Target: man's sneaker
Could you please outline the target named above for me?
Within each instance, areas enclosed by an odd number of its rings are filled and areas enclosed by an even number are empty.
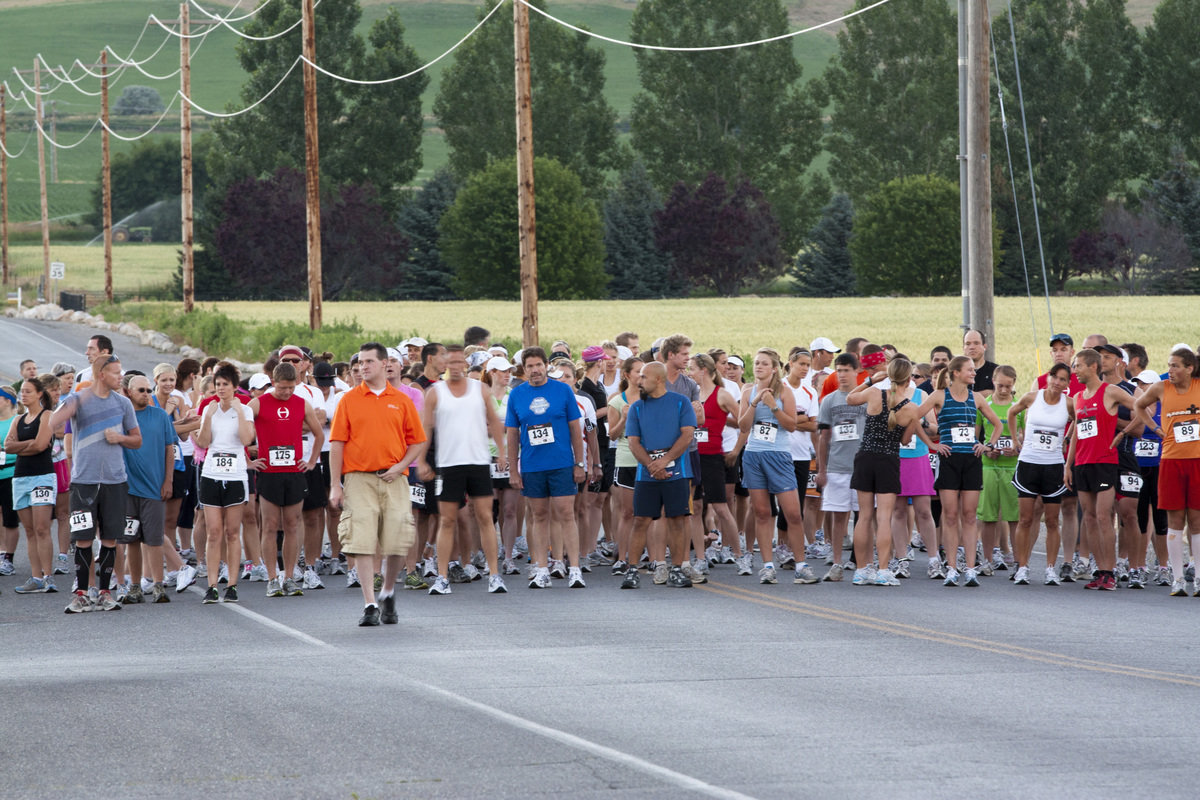
[[[745,550],[742,555],[735,560],[736,569],[739,576],[748,576],[753,574],[753,567],[752,554]]]
[[[964,547],[960,546],[957,551],[955,563],[955,567],[958,572],[964,572],[966,568],[965,550]]]
[[[866,568],[862,568],[860,569],[855,569],[853,573],[852,584],[858,586],[870,585],[874,580],[869,576]]]
[[[877,570],[874,582],[875,586],[900,586],[899,581],[891,570],[887,569]]]
[[[592,554],[589,553],[581,555],[578,567],[582,572],[591,573],[593,566],[597,566]]]
[[[67,554],[63,553],[60,553],[56,555],[54,562],[53,574],[68,574],[70,566],[69,560]]]
[[[189,548],[178,551],[183,562],[195,567],[197,561],[196,554],[194,549]]]
[[[720,564],[720,548],[715,544],[708,546],[705,550],[705,559],[710,566],[715,566]]]
[[[563,579],[567,577],[567,570],[565,564],[562,560],[558,560],[552,559],[550,563],[549,570],[550,576],[556,579]]]
[[[1072,562],[1065,561],[1059,566],[1058,571],[1060,583],[1069,583],[1074,582],[1074,572]]]
[[[795,564],[795,557],[790,547],[783,543],[775,548],[776,561],[781,569],[785,569]]]
[[[919,531],[913,530],[910,540],[910,546],[917,550],[926,551],[926,546]]]
[[[1170,586],[1172,582],[1170,570],[1167,566],[1161,566],[1156,569],[1156,573],[1154,581],[1155,585],[1162,586]]]
[[[981,560],[977,562],[975,570],[978,575],[991,576],[994,574],[994,570],[991,564],[986,560]]]
[[[219,602],[219,596],[217,587],[214,585],[208,587],[203,597],[202,602],[204,604],[213,604]]]
[[[1130,572],[1128,559],[1121,558],[1117,560],[1114,570],[1114,576],[1117,581],[1128,581]]]
[[[778,584],[775,567],[771,566],[765,566],[758,572],[758,577],[761,584]]]
[[[1200,597],[1200,581],[1195,581],[1194,579],[1193,584],[1193,594],[1192,596],[1196,597]]]
[[[10,558],[9,559],[6,554],[3,558],[0,558],[0,576],[7,576],[11,575],[15,572],[15,568]]]
[[[445,577],[437,576],[427,592],[431,595],[444,595],[452,593],[452,591],[449,580]]]
[[[265,564],[259,563],[251,567],[247,580],[250,582],[266,582],[269,578]]]
[[[992,549],[991,563],[992,569],[996,571],[1004,571],[1008,570],[1008,565],[1004,555],[998,547]]]
[[[572,566],[569,570],[568,577],[568,587],[573,589],[576,588],[585,588],[586,585],[582,577],[582,573],[581,568]]]
[[[42,593],[46,593],[46,587],[44,579],[38,578],[31,576],[26,582],[19,586],[15,587],[13,591],[19,594]]]
[[[524,534],[517,536],[514,542],[514,551],[520,558],[528,558],[529,554],[529,550],[526,538]]]
[[[1091,581],[1086,584],[1084,588],[1090,590],[1098,589],[1100,585],[1100,577],[1097,573],[1097,575],[1091,579]]]
[[[1172,583],[1169,596],[1176,597],[1187,597],[1188,595],[1186,581],[1180,578]]]
[[[177,571],[169,571],[165,573],[163,582],[165,587],[175,588],[179,572]]]
[[[829,567],[827,572],[821,580],[825,582],[839,582],[843,580],[844,569],[841,564],[837,564],[835,563]]]
[[[488,593],[497,593],[495,594],[507,593],[507,589],[504,583],[502,576],[493,574],[489,577],[488,588]]]
[[[325,588],[320,578],[317,574],[315,569],[310,565],[304,572],[302,587],[307,590],[319,590]]]
[[[664,561],[654,565],[652,569],[652,580],[655,585],[665,585],[668,579],[670,569],[668,564]]]
[[[429,584],[415,571],[407,574],[404,580],[403,585],[406,590],[423,590],[429,588]]]
[[[1089,566],[1088,562],[1083,561],[1077,554],[1072,564],[1072,578],[1076,581],[1093,579],[1093,569]]]
[[[227,584],[229,581],[229,572],[227,564],[225,562],[221,562],[219,567],[218,578],[218,583],[222,583]]]
[[[154,583],[151,590],[151,602],[156,604],[159,603],[170,603],[169,595],[162,583]]]
[[[979,585],[977,569],[969,568],[965,572],[965,578],[964,585],[970,587],[978,587]]]
[[[299,582],[303,580],[303,574],[304,570],[303,561],[303,557],[301,556],[297,565],[293,567],[292,574],[292,580]]]
[[[719,554],[719,563],[723,565],[734,564],[735,560],[731,547],[724,545],[720,547]]]
[[[934,580],[946,578],[946,573],[941,561],[939,558],[934,557],[929,559],[927,570],[927,577]]]
[[[268,581],[266,589],[266,596],[271,597],[279,597],[284,596],[284,591],[281,584],[280,578],[277,575],[277,577]]]
[[[640,580],[639,571],[636,565],[631,565],[627,570],[620,585],[620,589],[638,589],[640,585]]]
[[[140,585],[134,585],[127,591],[121,599],[121,603],[127,605],[144,603],[144,594]]]
[[[527,586],[531,589],[546,589],[551,588],[552,584],[549,569],[544,567],[537,567]]]
[[[959,583],[960,574],[956,568],[951,567],[946,570],[943,585],[949,587],[957,587]]]
[[[1113,574],[1109,573],[1105,573],[1099,577],[1099,583],[1097,587],[1099,591],[1115,591],[1117,588],[1117,581]]]
[[[462,568],[468,582],[473,582],[481,579],[482,575],[481,571],[472,564],[469,563],[464,565]]]
[[[690,562],[685,562],[680,565],[680,569],[683,573],[693,584],[698,585],[703,584],[707,582],[707,576],[700,572],[696,563]]]
[[[198,572],[197,568],[190,566],[185,563],[177,573],[175,586],[177,593],[181,593],[194,583],[198,576]]]
[[[150,578],[142,577],[139,583],[139,586],[143,593],[143,595],[149,595],[153,588],[153,582]]]
[[[346,581],[347,588],[356,588],[361,586],[358,576],[357,570],[355,567],[351,567],[348,571]]]
[[[476,550],[471,556],[469,563],[477,569],[481,573],[488,568],[486,558],[482,550]]]
[[[906,558],[897,561],[894,569],[892,570],[896,577],[900,579],[907,579],[911,578],[911,560]]]
[[[284,596],[303,596],[303,591],[300,585],[294,579],[285,579],[282,588]]]
[[[1128,574],[1128,588],[1133,589],[1145,589],[1145,570],[1141,568],[1131,568]]]
[[[502,574],[507,575],[512,575],[519,574],[519,570],[514,562],[511,558],[507,558],[502,561],[501,570]]]
[[[436,559],[432,558],[426,558],[421,567],[422,577],[437,577],[437,566]]]
[[[203,578],[207,578],[208,572],[207,565],[204,563],[198,563],[195,567],[196,577]]]
[[[706,560],[702,559],[698,559],[692,562],[694,571],[706,577],[709,574],[710,570],[709,566]]]
[[[77,590],[73,595],[71,601],[65,609],[65,613],[85,613],[93,610],[92,601],[85,592],[81,590]]]
[[[380,626],[380,609],[376,604],[371,604],[366,606],[358,622],[359,627]]]
[[[345,562],[339,558],[337,559],[328,559],[329,566],[329,570],[328,574],[333,575],[340,575],[345,574],[346,570]]]
[[[667,581],[667,586],[675,588],[692,588],[693,582],[683,571],[681,567],[674,567],[669,570]]]
[[[1044,585],[1050,586],[1053,585],[1060,585],[1060,579],[1057,570],[1053,567],[1047,566],[1045,570]]]
[[[379,599],[380,611],[380,619],[381,623],[386,625],[397,624],[399,620],[396,608],[396,598],[394,593]]]
[[[120,610],[121,606],[113,597],[109,590],[100,590],[98,597],[94,602],[94,610],[101,611],[111,611]]]
[[[235,603],[239,602],[238,590],[236,584],[227,587],[224,593],[223,602],[228,603]]]
[[[1017,585],[1029,585],[1028,568],[1025,566],[1021,566],[1017,568],[1014,579],[1014,583]]]
[[[617,560],[611,565],[611,574],[615,576],[618,575],[624,575],[627,570],[628,570],[629,566],[625,561]]]
[[[1185,565],[1184,577],[1186,581],[1194,583],[1196,574],[1195,564],[1194,560]]]
[[[470,579],[467,574],[463,566],[457,562],[453,562],[449,565],[447,577],[450,583],[469,583]]]
[[[810,566],[805,562],[800,562],[796,564],[795,574],[793,582],[796,584],[813,584],[819,582]]]
[[[55,584],[52,576],[48,575],[43,577],[44,584],[46,593],[57,593],[58,591],[57,587]]]

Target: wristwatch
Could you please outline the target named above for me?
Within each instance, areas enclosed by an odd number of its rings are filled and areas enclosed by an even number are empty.
[[[574,466],[581,469],[586,469],[585,464],[584,462],[580,461],[576,462]]]

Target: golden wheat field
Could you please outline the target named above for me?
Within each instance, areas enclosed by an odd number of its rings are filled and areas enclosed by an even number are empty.
[[[627,330],[638,332],[643,348],[658,336],[686,332],[700,349],[716,346],[744,355],[766,345],[785,352],[795,344],[808,345],[815,336],[827,336],[839,344],[857,335],[879,343],[892,343],[915,360],[925,360],[933,346],[944,343],[959,352],[961,312],[961,298],[844,298],[832,299],[743,297],[735,299],[639,301],[578,301],[542,302],[539,308],[539,340],[546,345],[559,338],[569,341],[574,352]],[[1192,318],[1200,303],[1194,296],[1171,297],[1085,297],[1051,298],[1055,329],[1071,333],[1079,347],[1087,334],[1101,332],[1117,343],[1134,341],[1147,346],[1154,368],[1164,365],[1169,346],[1184,340],[1196,346],[1200,328]],[[415,334],[442,342],[461,341],[466,326],[481,325],[492,331],[493,339],[520,339],[521,307],[519,302],[467,301],[439,303],[406,302],[390,303],[353,302],[325,304],[325,322],[357,320],[366,331],[399,340]],[[1027,298],[997,298],[995,304],[996,361],[1014,365],[1021,384],[1048,365],[1050,332],[1045,301],[1035,299],[1032,320]],[[252,322],[278,319],[307,320],[307,303],[224,302],[210,306],[235,319]]]

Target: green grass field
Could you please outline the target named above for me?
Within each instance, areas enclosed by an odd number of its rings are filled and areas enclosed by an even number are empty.
[[[41,52],[51,66],[68,65],[76,58],[95,64],[104,45],[109,44],[124,57],[148,58],[169,35],[152,24],[134,53],[129,53],[150,12],[166,21],[178,16],[178,3],[171,0],[107,0],[103,3],[72,0],[0,0],[0,69],[15,89],[21,88],[10,69],[32,69],[35,54]],[[455,43],[475,24],[480,2],[384,2],[369,0],[363,3],[362,31],[394,5],[399,9],[407,29],[407,38],[424,60],[431,60]],[[245,76],[235,57],[236,36],[220,28],[194,48],[191,92],[198,103],[210,109],[241,108],[239,92]],[[48,185],[49,217],[68,221],[89,210],[100,169],[100,137],[97,131],[76,147],[57,150],[59,182]],[[36,147],[28,108],[9,100],[8,150],[16,151],[29,141],[21,157],[10,161],[10,218],[14,223],[37,221],[40,216]],[[634,4],[618,2],[566,2],[551,4],[551,11],[563,19],[615,38],[627,39]],[[622,118],[627,118],[638,84],[632,49],[598,42],[606,57],[606,96]],[[85,134],[99,108],[99,99],[85,96],[66,85],[48,96],[64,121],[58,127],[58,142],[73,145]],[[808,80],[820,73],[837,45],[830,34],[819,32],[794,39],[794,47]],[[417,180],[423,182],[448,159],[445,139],[429,119],[422,141],[423,165]],[[168,101],[179,87],[178,78],[156,83],[130,68],[111,88],[114,103],[124,85],[151,85]],[[173,37],[143,69],[161,76],[178,69],[178,41]],[[429,115],[447,59],[429,69],[431,81],[422,100]],[[158,128],[165,135],[178,136],[177,106]],[[137,120],[119,131],[127,137],[142,132],[153,120]],[[511,12],[503,9],[487,24],[511,26]],[[112,153],[127,151],[132,145],[112,138]],[[98,81],[90,79],[80,84],[90,91],[98,90]],[[837,13],[832,9],[809,9],[808,15]],[[58,24],[63,14],[69,14],[70,25]],[[797,25],[811,21],[804,15]],[[197,130],[205,124],[197,117]]]
[[[171,281],[176,269],[178,245],[129,243],[113,246],[113,282],[114,292],[124,295],[160,290]],[[102,244],[90,246],[56,244],[52,242],[50,252],[51,260],[65,263],[66,279],[59,282],[58,290],[102,292],[104,287],[104,252]],[[13,290],[19,284],[27,294],[35,289],[43,274],[43,259],[42,248],[40,244],[10,246],[11,272],[9,289]]]

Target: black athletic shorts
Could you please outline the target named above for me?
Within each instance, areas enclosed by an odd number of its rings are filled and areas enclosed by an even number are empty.
[[[1115,489],[1119,482],[1119,469],[1117,464],[1076,464],[1073,469],[1073,481],[1076,492],[1085,492],[1096,493]]]
[[[303,474],[306,482],[306,493],[303,500],[303,511],[308,511],[326,507],[328,503],[328,491],[329,481],[323,474],[327,468],[319,459],[314,468]]]
[[[899,494],[901,488],[900,479],[900,460],[898,454],[894,455],[859,451],[855,456],[850,488],[855,491],[871,492],[877,494]]]
[[[230,507],[246,503],[248,498],[247,481],[221,481],[202,476],[200,480],[198,497],[200,505],[222,508]]]
[[[966,491],[982,492],[983,478],[982,459],[974,454],[960,453],[952,453],[947,456],[941,456],[939,470],[935,485],[935,490]]]
[[[632,490],[635,488],[637,467],[617,467],[614,484],[621,487]]]
[[[2,513],[2,519],[3,527],[11,529],[17,529],[20,525],[20,521],[17,512],[13,509],[14,501],[12,491],[12,477],[8,478],[0,479],[0,513]]]
[[[668,518],[672,518],[691,515],[692,511],[691,483],[689,479],[637,481],[634,491],[633,507],[634,517],[646,517],[657,519],[665,513]]]
[[[603,448],[601,455],[601,477],[599,481],[589,483],[586,490],[593,493],[602,493],[609,492],[612,486],[615,469],[615,449],[609,448]]]
[[[305,474],[297,472],[275,473],[262,472],[258,477],[258,494],[261,499],[281,508],[303,503],[307,491],[308,479]]]
[[[1135,456],[1129,452],[1118,450],[1118,474],[1117,493],[1119,497],[1137,499],[1140,495],[1142,480],[1140,470]]]
[[[468,497],[490,497],[493,490],[490,465],[456,465],[440,468],[434,489],[438,492],[437,502],[460,504]]]
[[[119,540],[124,536],[126,507],[128,491],[126,483],[110,484],[85,484],[72,481],[69,491],[69,517],[70,537],[73,542],[90,542],[98,536],[102,540]]]
[[[1012,481],[1020,498],[1032,498],[1041,497],[1044,504],[1060,504],[1066,491],[1066,486],[1063,480],[1064,465],[1060,463],[1054,464],[1036,464],[1019,460]]]
[[[699,454],[701,485],[705,504],[727,503],[724,456],[720,454]]]

